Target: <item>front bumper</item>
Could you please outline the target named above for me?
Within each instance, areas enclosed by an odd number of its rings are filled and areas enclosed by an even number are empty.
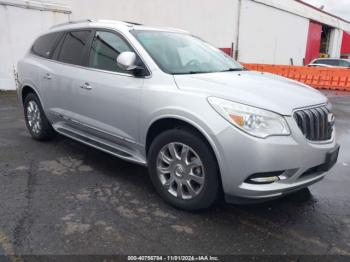
[[[219,163],[223,188],[227,201],[236,203],[239,202],[256,202],[268,199],[276,198],[308,186],[321,180],[325,175],[325,169],[323,165],[328,161],[327,158],[328,153],[337,149],[337,145],[335,141],[335,129],[331,141],[316,143],[312,143],[306,139],[292,117],[286,117],[292,135],[288,136],[276,136],[263,139],[255,138],[240,131],[231,125],[211,139],[215,140],[218,155],[217,158]],[[260,173],[277,172],[282,172],[283,180],[267,184],[252,184],[247,182],[247,179],[254,174]]]

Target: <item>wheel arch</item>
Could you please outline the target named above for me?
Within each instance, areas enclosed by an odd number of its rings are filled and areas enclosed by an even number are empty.
[[[24,101],[26,97],[29,93],[33,93],[37,95],[38,95],[35,89],[32,87],[28,85],[27,85],[23,86],[23,87],[21,91],[21,99],[23,104],[24,102]]]
[[[218,156],[218,150],[214,142],[210,136],[200,125],[189,120],[178,116],[164,116],[156,119],[150,124],[146,134],[145,141],[145,152],[147,157],[150,146],[154,139],[161,133],[167,130],[179,128],[184,128],[193,131],[202,137],[202,138],[210,147],[213,152],[218,164],[219,168],[220,168]]]
[[[145,141],[145,147],[146,159],[147,159],[150,146],[152,142],[158,135],[167,130],[179,128],[180,129],[182,128],[193,131],[201,137],[208,145],[212,151],[214,155],[220,175],[219,176],[219,181],[222,192],[223,188],[221,174],[220,161],[218,149],[215,145],[215,143],[208,133],[198,124],[190,120],[183,118],[179,116],[164,116],[158,118],[152,122],[147,130]]]
[[[25,84],[21,89],[20,95],[20,99],[22,103],[23,106],[26,96],[30,93],[31,93],[35,94],[38,98],[40,102],[42,107],[44,108],[44,105],[41,97],[39,93],[35,87],[33,85]]]

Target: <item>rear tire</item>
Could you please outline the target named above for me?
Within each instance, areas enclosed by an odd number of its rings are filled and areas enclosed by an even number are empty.
[[[41,104],[39,99],[35,93],[29,93],[24,100],[24,109],[25,121],[28,129],[32,137],[37,140],[42,141],[46,141],[52,139],[56,134],[51,124],[47,118],[44,112]]]
[[[163,132],[159,136],[155,138],[150,147],[148,154],[149,173],[152,181],[157,191],[166,202],[177,208],[190,211],[194,211],[210,207],[216,200],[219,194],[220,189],[219,182],[219,170],[215,156],[209,144],[194,132],[186,129],[176,129]]]

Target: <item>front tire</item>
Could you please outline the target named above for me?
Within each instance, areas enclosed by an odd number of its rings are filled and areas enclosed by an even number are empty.
[[[150,147],[148,155],[149,172],[152,181],[157,191],[165,201],[177,208],[190,211],[194,211],[207,208],[213,204],[217,198],[220,190],[219,181],[219,171],[216,159],[209,144],[196,133],[186,129],[176,129],[163,132],[159,136],[155,138]]]
[[[36,94],[30,93],[25,97],[24,104],[24,109],[25,121],[28,129],[30,133],[33,138],[40,141],[44,141],[52,139],[56,134],[50,122],[46,117],[39,99]]]

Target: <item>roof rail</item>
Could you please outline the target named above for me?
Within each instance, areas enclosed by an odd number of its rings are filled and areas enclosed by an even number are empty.
[[[100,19],[95,22],[110,23],[119,23],[130,26],[135,25],[143,25],[140,23],[125,21],[116,20],[104,19]]]
[[[122,21],[124,22],[132,25],[141,25],[139,26],[143,25],[143,24],[135,22],[126,21]]]
[[[53,26],[49,29],[51,29],[59,27],[66,25],[75,24],[86,22],[95,22],[91,19],[86,19],[84,20],[70,21],[65,23],[61,23]]]

